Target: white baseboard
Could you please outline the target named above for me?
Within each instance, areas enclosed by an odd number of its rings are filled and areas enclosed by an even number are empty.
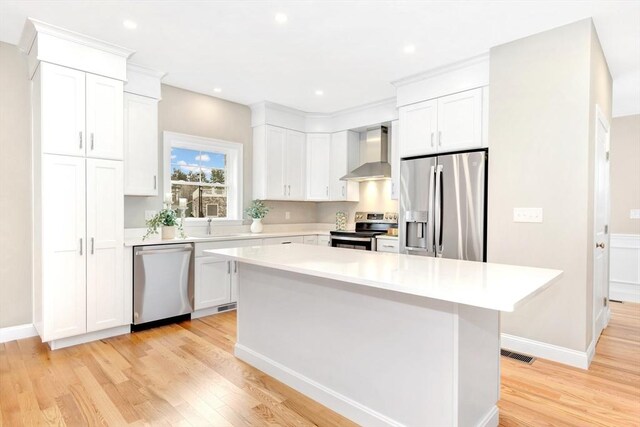
[[[564,364],[583,369],[588,369],[589,365],[595,351],[595,342],[590,345],[589,349],[583,352],[542,342],[503,333],[501,335],[501,348],[545,359]],[[589,351],[592,353],[589,357]]]
[[[32,337],[37,336],[38,334],[33,324],[24,324],[22,325],[12,326],[10,327],[0,328],[0,343]]]
[[[88,333],[81,335],[53,340],[48,343],[52,351],[55,350],[80,344],[88,343],[89,342],[108,338],[129,333],[131,332],[131,324],[107,329]]]
[[[402,427],[402,424],[348,398],[266,357],[240,344],[235,344],[235,356],[271,376],[306,395],[312,399],[342,415],[358,424],[368,426],[381,426]]]
[[[610,256],[609,299],[640,303],[640,235],[628,234],[612,234],[610,238]]]
[[[499,410],[497,406],[494,406],[487,414],[478,424],[477,427],[497,427],[499,424]]]

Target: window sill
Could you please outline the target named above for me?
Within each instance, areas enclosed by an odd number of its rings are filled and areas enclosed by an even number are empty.
[[[212,224],[229,226],[242,225],[244,224],[244,220],[223,219],[219,219],[211,218],[211,222]],[[205,225],[209,222],[209,218],[185,218],[185,226],[193,225],[191,226]]]

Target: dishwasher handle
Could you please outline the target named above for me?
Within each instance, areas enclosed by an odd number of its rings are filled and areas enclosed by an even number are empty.
[[[192,248],[174,248],[170,249],[166,249],[146,250],[140,250],[136,251],[136,256],[139,256],[161,254],[177,253],[182,252],[192,252]]]

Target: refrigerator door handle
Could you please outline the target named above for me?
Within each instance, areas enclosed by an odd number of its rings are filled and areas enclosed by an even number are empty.
[[[435,253],[435,239],[434,218],[434,199],[435,183],[434,181],[436,173],[434,164],[430,168],[430,181],[428,199],[429,203],[428,208],[428,213],[427,226],[428,230],[427,235],[427,244],[430,251]]]
[[[434,245],[434,251],[436,252],[436,256],[442,256],[442,241],[443,235],[442,231],[443,211],[443,165],[439,164],[436,168],[435,187],[435,232],[433,237]]]

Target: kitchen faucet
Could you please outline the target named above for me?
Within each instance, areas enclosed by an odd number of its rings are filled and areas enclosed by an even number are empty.
[[[212,220],[213,219],[209,217],[207,220],[207,235],[211,235],[212,230],[211,226]]]

